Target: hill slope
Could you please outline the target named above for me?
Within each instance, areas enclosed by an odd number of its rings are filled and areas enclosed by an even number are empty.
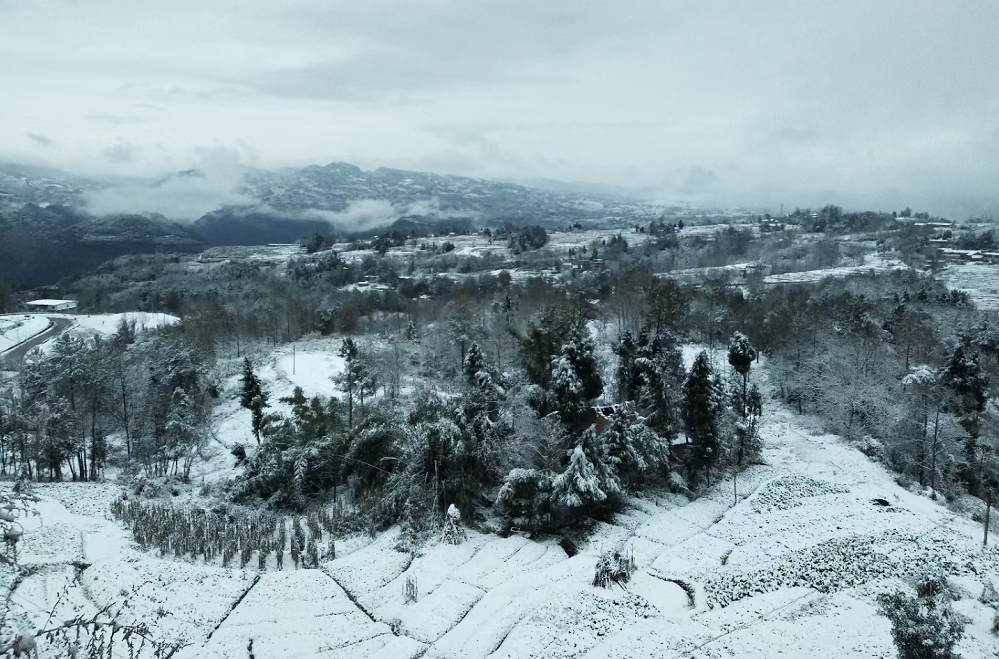
[[[999,550],[981,545],[981,527],[926,498],[899,487],[885,470],[836,437],[810,431],[808,421],[775,406],[767,416],[765,461],[692,501],[676,495],[635,498],[613,524],[601,524],[571,559],[554,539],[535,541],[515,534],[507,539],[471,531],[461,546],[427,544],[415,554],[397,551],[398,531],[341,538],[336,559],[323,562],[320,570],[254,571],[193,563],[140,551],[121,529],[103,516],[115,488],[85,484],[41,484],[43,523],[33,525],[26,536],[24,565],[48,567],[28,574],[12,593],[17,615],[37,618],[67,583],[72,603],[85,609],[139,583],[127,613],[154,621],[155,632],[170,639],[185,635],[192,644],[178,656],[208,658],[243,656],[251,638],[256,656],[427,658],[543,657],[630,658],[659,657],[894,657],[888,625],[873,604],[877,592],[911,587],[905,582],[930,574],[947,574],[961,595],[954,608],[970,620],[958,649],[966,659],[993,656],[998,646],[990,630],[994,610],[976,601],[986,582],[999,580]],[[638,570],[626,589],[604,590],[590,585],[599,553],[623,544],[632,552]],[[291,386],[283,357],[262,371],[276,388]],[[236,440],[247,411],[231,406],[223,412]],[[402,585],[411,577],[418,585],[418,601],[405,604]],[[91,563],[75,582],[71,561]]]

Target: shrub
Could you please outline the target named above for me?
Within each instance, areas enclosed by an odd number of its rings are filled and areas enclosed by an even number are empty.
[[[600,557],[596,565],[593,586],[608,588],[613,584],[621,586],[629,581],[636,568],[631,549],[618,548],[605,552]]]
[[[892,623],[892,636],[900,659],[960,659],[954,647],[963,635],[964,625],[942,595],[944,591],[941,580],[928,580],[921,583],[917,591],[921,595],[915,598],[901,592],[879,595],[878,600],[879,610]]]
[[[460,523],[460,511],[451,503],[446,513],[444,520],[441,542],[443,544],[460,545],[466,538],[466,534]]]
[[[407,575],[406,579],[404,583],[404,588],[403,592],[404,596],[404,600],[407,604],[416,602],[418,598],[418,586],[417,581],[414,575]]]

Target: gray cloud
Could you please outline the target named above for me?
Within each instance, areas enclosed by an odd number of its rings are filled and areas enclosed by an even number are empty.
[[[72,0],[49,3],[0,3],[0,88],[18,90],[0,106],[0,157],[32,156],[81,173],[147,174],[181,169],[202,145],[248,146],[263,165],[297,165],[337,160],[503,178],[585,180],[727,203],[917,207],[958,215],[996,206],[998,172],[999,6],[994,0],[966,0],[958,4],[919,0],[902,3],[705,0],[694,4],[677,0],[507,2],[290,0],[277,4],[263,0],[181,0],[157,4],[101,0],[102,12]],[[60,136],[46,147],[25,135],[30,132]],[[72,60],[50,47],[52,43],[75,45]]]
[[[139,150],[135,145],[128,143],[120,142],[104,149],[102,153],[109,161],[122,164],[132,162],[138,154]]]
[[[47,147],[51,146],[55,141],[44,135],[31,132],[27,132],[26,134],[31,141],[36,144],[43,147]]]

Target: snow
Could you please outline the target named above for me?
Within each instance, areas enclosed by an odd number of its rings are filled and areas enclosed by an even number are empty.
[[[250,641],[257,657],[360,657],[452,659],[575,657],[610,659],[661,657],[894,657],[888,621],[876,613],[876,594],[902,588],[930,571],[951,575],[963,595],[953,606],[971,621],[957,650],[967,659],[993,656],[998,646],[990,630],[994,610],[976,601],[986,581],[999,582],[999,549],[981,546],[980,526],[925,497],[897,486],[892,475],[838,437],[814,430],[816,423],[770,402],[764,422],[764,462],[732,478],[721,479],[698,499],[653,492],[632,499],[612,523],[597,523],[589,537],[576,540],[581,552],[569,559],[556,538],[501,537],[468,529],[465,542],[451,546],[432,539],[412,551],[400,551],[400,529],[345,538],[337,546],[353,548],[313,570],[241,570],[201,564],[141,550],[105,512],[118,489],[106,484],[38,484],[40,517],[27,520],[21,557],[25,575],[11,594],[15,619],[41,621],[62,588],[69,588],[60,607],[88,610],[131,592],[125,615],[150,622],[157,636],[191,643],[178,656],[187,659],[247,656]],[[260,371],[274,395],[286,395],[294,385],[324,387],[338,367],[333,341],[299,344],[294,373],[288,374],[290,353],[281,351],[261,362]],[[601,552],[622,545],[630,548],[638,570],[626,589],[592,587],[594,567]],[[410,578],[418,584],[418,600],[407,603],[403,587]],[[13,586],[12,570],[4,570],[0,582]],[[753,371],[765,387],[765,365]],[[697,345],[683,350],[692,359]]]
[[[44,314],[49,318],[65,318],[73,321],[72,325],[62,333],[85,338],[97,336],[112,336],[117,330],[123,318],[135,323],[137,332],[151,331],[181,322],[176,316],[164,313],[142,312],[116,313],[86,315],[66,314]],[[53,337],[39,346],[39,350],[46,351],[51,349],[57,337]]]
[[[904,264],[896,260],[866,259],[865,264],[852,266],[844,266],[815,270],[769,275],[763,278],[766,284],[784,284],[816,282],[828,277],[844,278],[852,275],[910,269]]]
[[[345,369],[344,360],[337,354],[341,340],[336,338],[308,339],[250,358],[269,396],[269,406],[275,411],[289,413],[291,408],[279,400],[291,396],[295,386],[301,387],[306,397],[321,396],[326,397],[343,395],[332,380]],[[237,443],[251,449],[255,442],[252,431],[250,411],[240,406],[237,394],[241,385],[242,358],[227,359],[224,365],[226,377],[223,388],[222,403],[213,412],[212,432],[215,445],[208,460],[194,465],[191,476],[198,481],[213,482],[233,474],[234,459],[229,453]]]
[[[978,308],[992,311],[999,310],[999,266],[988,264],[954,264],[946,267],[939,277],[948,287],[966,292]]]
[[[0,316],[0,353],[5,352],[25,341],[45,331],[51,326],[51,322],[43,315],[29,314],[20,314],[18,315],[6,315]]]
[[[179,318],[165,313],[141,312],[126,312],[121,313],[86,315],[74,315],[69,317],[76,321],[75,326],[83,330],[108,336],[113,335],[117,330],[123,317],[130,322],[135,322],[137,331],[148,331],[175,324],[179,322]]]
[[[334,395],[334,385],[332,378],[345,370],[345,363],[343,359],[333,352],[319,352],[315,351],[297,352],[285,355],[278,360],[278,367],[281,375],[294,385],[301,387],[307,397],[319,395],[328,397]]]

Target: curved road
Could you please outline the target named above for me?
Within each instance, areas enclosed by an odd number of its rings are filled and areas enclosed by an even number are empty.
[[[48,329],[43,332],[0,355],[0,359],[13,366],[20,362],[29,351],[61,333],[71,326],[75,322],[73,319],[60,317],[47,317],[52,324]]]

